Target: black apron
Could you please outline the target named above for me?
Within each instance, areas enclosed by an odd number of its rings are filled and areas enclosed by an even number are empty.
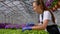
[[[46,28],[49,33],[50,34],[59,34],[59,30],[57,25],[49,25],[51,26],[47,26]]]

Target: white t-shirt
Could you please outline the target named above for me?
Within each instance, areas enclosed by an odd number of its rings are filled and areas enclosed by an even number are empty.
[[[41,13],[39,17],[40,19],[40,23],[45,20],[48,19],[49,20],[48,25],[53,25],[54,24],[51,17],[51,13],[48,11],[44,11],[43,16],[43,21],[42,19],[42,15]]]
[[[56,9],[60,11],[60,8]]]

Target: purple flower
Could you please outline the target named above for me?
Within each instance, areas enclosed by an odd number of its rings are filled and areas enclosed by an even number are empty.
[[[5,28],[13,28],[17,29],[21,27],[20,26],[19,24],[9,24],[11,25],[6,25]]]
[[[6,24],[4,23],[0,23],[0,28],[5,28]]]
[[[52,2],[55,0],[46,0],[45,2],[45,6],[49,8],[52,4]]]
[[[21,24],[21,26],[22,28],[26,26],[26,24]]]
[[[6,25],[5,28],[14,28],[14,26],[12,25]]]
[[[51,5],[51,3],[47,2],[46,2],[45,6],[48,7],[52,6]]]
[[[17,29],[21,27],[19,26],[21,25],[17,24],[13,26]]]

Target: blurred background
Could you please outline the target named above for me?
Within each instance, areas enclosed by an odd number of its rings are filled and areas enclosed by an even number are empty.
[[[20,23],[33,22],[37,23],[38,21],[38,17],[37,19],[38,15],[37,17],[38,14],[35,13],[32,8],[32,1],[34,0],[0,0],[0,23],[13,23],[14,24],[15,23],[20,24]]]
[[[0,23],[13,23],[11,24],[17,23],[18,24],[30,22],[38,23],[38,14],[37,14],[33,11],[32,4],[33,0],[0,0]],[[55,11],[52,13],[54,13],[56,17],[56,21],[59,26],[60,24],[60,11]],[[43,0],[45,1],[47,0]]]

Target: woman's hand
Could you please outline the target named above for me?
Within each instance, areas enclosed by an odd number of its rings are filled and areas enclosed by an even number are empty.
[[[23,28],[22,29],[23,33],[25,30],[32,30],[32,27],[25,27]]]

